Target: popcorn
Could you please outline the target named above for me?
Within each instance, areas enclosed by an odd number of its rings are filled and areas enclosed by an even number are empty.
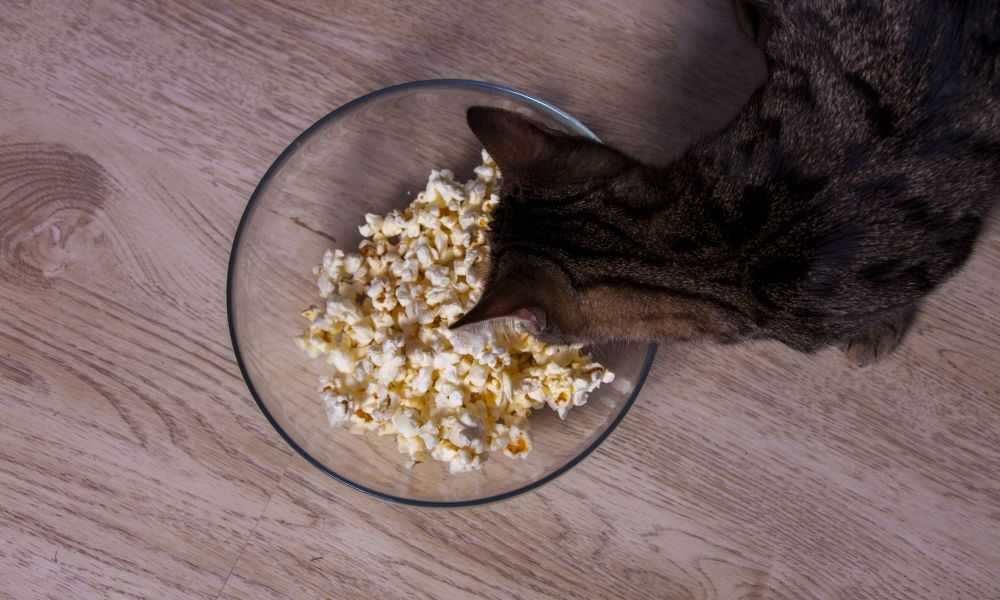
[[[475,179],[462,185],[449,170],[432,171],[426,187],[408,208],[384,215],[368,214],[358,231],[365,237],[354,254],[328,249],[314,272],[325,307],[311,306],[302,313],[309,326],[294,342],[311,357],[324,357],[332,371],[320,380],[319,392],[330,424],[359,434],[370,431],[396,437],[397,447],[413,464],[432,459],[446,462],[454,473],[482,468],[490,453],[501,451],[510,458],[527,458],[533,446],[528,427],[530,412],[548,406],[564,418],[571,408],[585,404],[588,394],[615,376],[578,347],[543,345],[517,325],[501,336],[492,331],[450,331],[447,326],[474,306],[482,291],[487,256],[486,237],[490,212],[499,200],[495,192],[500,174],[494,161],[483,151],[483,164],[475,169]]]

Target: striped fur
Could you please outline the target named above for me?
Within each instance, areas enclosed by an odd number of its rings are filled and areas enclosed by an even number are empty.
[[[768,79],[733,122],[664,168],[643,164],[605,145],[556,133],[512,112],[478,107],[469,110],[469,125],[506,174],[490,237],[492,265],[483,301],[456,325],[500,317],[526,307],[545,316],[541,336],[549,341],[700,340],[728,343],[754,338],[774,338],[802,351],[843,344],[852,359],[863,364],[892,349],[904,332],[920,299],[960,268],[971,252],[983,220],[1000,193],[1000,4],[994,0],[976,2],[880,1],[864,3],[836,0],[776,3],[753,19],[768,36],[761,41],[769,67]]]

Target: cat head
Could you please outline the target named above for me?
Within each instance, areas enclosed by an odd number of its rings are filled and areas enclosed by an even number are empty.
[[[620,241],[609,240],[609,231],[595,232],[595,225],[608,210],[608,202],[628,192],[641,165],[622,153],[591,139],[560,133],[512,111],[475,106],[467,112],[468,125],[501,169],[502,181],[489,232],[490,268],[480,302],[451,327],[457,327],[500,319],[518,319],[541,340],[560,343],[595,341],[623,336],[605,330],[613,326],[614,306],[609,310],[604,301],[594,296],[600,275],[614,270],[614,252],[628,252]]]

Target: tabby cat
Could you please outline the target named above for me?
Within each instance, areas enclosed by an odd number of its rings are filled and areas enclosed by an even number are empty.
[[[923,297],[959,269],[969,256],[984,219],[1000,193],[1000,2],[970,0],[795,1],[738,5],[738,11],[764,49],[768,78],[730,125],[697,144],[665,168],[644,164],[602,143],[558,133],[514,112],[475,106],[467,112],[469,126],[505,175],[489,238],[492,262],[482,300],[453,327],[504,317],[519,318],[543,340],[562,343],[619,340],[692,340],[728,343],[751,339],[775,339],[804,352],[840,344],[854,363],[865,364],[895,348]]]

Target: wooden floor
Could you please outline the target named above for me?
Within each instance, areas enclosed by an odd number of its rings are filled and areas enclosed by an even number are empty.
[[[740,35],[727,0],[492,2],[130,2],[4,2],[0,24],[0,595],[12,598],[354,598],[1000,599],[1000,226],[991,225],[966,270],[931,298],[904,346],[882,365],[855,371],[833,350],[809,358],[772,344],[711,349],[663,348],[638,403],[610,439],[578,468],[541,490],[501,504],[453,512],[405,508],[360,495],[322,475],[286,447],[253,404],[236,367],[227,332],[224,287],[229,246],[248,196],[272,160],[297,133],[331,109],[369,90],[420,78],[461,77],[503,82],[554,101],[606,139],[645,157],[664,161],[732,116],[762,78],[762,59]]]

